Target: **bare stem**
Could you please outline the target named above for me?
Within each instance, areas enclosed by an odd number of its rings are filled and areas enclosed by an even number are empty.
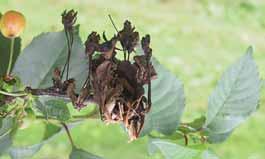
[[[111,22],[118,35],[119,38],[119,32],[110,14],[108,15]],[[125,49],[122,44],[121,42],[120,42],[122,46],[124,55],[124,60],[126,60],[126,53]]]
[[[63,77],[65,69],[66,69],[66,80],[68,80],[69,73],[70,61],[71,54],[73,42],[73,34],[72,32],[65,29],[65,34],[67,41],[68,53],[66,62],[63,68],[62,75],[61,73],[61,78]]]
[[[117,32],[118,33],[119,32],[110,14],[108,15],[111,22],[113,26]]]

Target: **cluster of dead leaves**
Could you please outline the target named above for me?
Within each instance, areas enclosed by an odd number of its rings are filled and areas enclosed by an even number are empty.
[[[125,21],[124,28],[115,35],[108,41],[104,34],[105,42],[99,44],[100,37],[96,32],[92,32],[88,37],[86,43],[86,53],[89,60],[90,68],[87,82],[84,85],[82,92],[86,92],[88,94],[93,94],[94,100],[99,106],[102,120],[107,123],[123,123],[128,131],[131,140],[137,139],[143,127],[146,113],[148,113],[151,107],[151,97],[146,97],[145,94],[144,85],[150,84],[151,79],[156,77],[156,73],[150,61],[152,51],[150,47],[150,36],[148,35],[141,39],[142,47],[145,53],[144,55],[136,55],[130,60],[130,54],[135,51],[135,47],[139,44],[139,34],[131,24],[129,21]],[[75,103],[77,107],[82,107],[82,103],[83,99],[80,96]],[[115,56],[119,53],[124,53],[124,58],[121,60]],[[120,42],[122,49],[117,49],[118,42]],[[123,51],[116,52],[120,50]]]
[[[109,41],[103,32],[103,42],[101,42],[101,36],[96,32],[91,32],[88,37],[85,43],[86,48],[85,52],[87,56],[89,66],[88,75],[79,94],[75,93],[75,80],[79,79],[68,79],[68,75],[63,83],[61,71],[57,68],[55,69],[53,78],[54,86],[50,88],[50,92],[56,92],[60,94],[66,94],[71,100],[76,109],[80,109],[86,106],[85,102],[92,97],[94,102],[99,106],[100,115],[102,120],[106,123],[123,123],[128,132],[131,141],[138,138],[144,124],[146,114],[150,111],[151,105],[151,80],[156,78],[156,72],[151,62],[152,50],[150,47],[150,37],[148,34],[140,40],[139,34],[129,21],[125,21],[123,29],[119,31]],[[66,35],[70,34],[76,19],[76,12],[71,10],[69,13],[64,12],[62,21],[65,27]],[[130,58],[131,54],[135,53],[136,46],[141,46],[144,53],[143,55],[135,55]],[[147,97],[145,94],[144,84],[148,86]],[[68,43],[69,54],[71,55],[71,43]],[[122,53],[124,58],[120,59],[116,56]],[[65,65],[69,65],[69,58]],[[120,50],[117,46],[123,47]]]

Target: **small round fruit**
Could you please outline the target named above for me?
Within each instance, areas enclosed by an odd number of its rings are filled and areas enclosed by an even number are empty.
[[[2,16],[0,22],[0,26],[2,34],[6,37],[9,38],[14,38],[19,36],[23,31],[25,27],[26,22],[25,18],[22,13],[15,11],[8,11],[3,15]]]

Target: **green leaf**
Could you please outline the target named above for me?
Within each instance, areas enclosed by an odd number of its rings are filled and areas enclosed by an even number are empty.
[[[52,86],[52,76],[53,70],[57,67],[62,69],[66,61],[67,57],[67,44],[64,30],[59,32],[44,33],[34,38],[32,42],[24,49],[22,53],[19,57],[15,65],[14,69],[14,73],[21,78],[22,83],[27,86],[30,86],[34,88],[43,88],[47,87]],[[82,85],[82,81],[85,81],[87,74],[88,67],[83,44],[78,34],[78,28],[77,26],[74,35],[74,39],[71,58],[70,63],[70,67],[69,78],[76,78],[76,84],[78,89],[80,89]]]
[[[210,131],[206,132],[208,137],[207,140],[208,141],[211,143],[220,143],[226,140],[232,133],[232,131],[224,133],[221,133],[209,132]]]
[[[35,119],[35,115],[34,111],[31,107],[27,107],[24,109],[26,113],[28,118],[33,119]]]
[[[18,147],[14,147],[10,148],[9,153],[10,157],[13,159],[26,159],[30,158],[40,150],[43,145],[41,142],[40,144],[30,145],[31,146]]]
[[[261,81],[261,89],[264,89],[265,87],[265,80],[263,78]]]
[[[47,122],[45,126],[45,130],[43,138],[41,142],[40,143],[26,146],[22,146],[12,147],[11,148],[9,151],[9,155],[10,155],[12,159],[27,159],[33,157],[42,147],[45,144],[61,133],[63,129],[60,127],[51,123]],[[74,123],[68,124],[69,129],[70,128],[75,126],[81,123],[82,122],[76,122]]]
[[[176,129],[180,121],[182,113],[184,109],[185,105],[185,101],[183,85],[175,76],[175,75],[170,72],[165,68],[154,58],[153,58],[152,62],[156,70],[158,75],[157,79],[152,81],[152,106],[151,111],[147,114],[142,134],[143,136],[153,130],[156,130],[164,134],[169,134],[173,133]],[[147,88],[146,91],[147,93]]]
[[[4,37],[0,31],[0,33],[0,65],[0,76],[1,76],[5,75],[7,70],[10,54],[10,50],[11,40],[9,39]],[[12,69],[14,65],[20,52],[21,48],[21,38],[19,37],[15,39],[14,47],[14,51],[12,65]]]
[[[211,152],[208,152],[207,147],[203,145],[197,145],[193,147],[187,147],[176,144],[161,140],[156,139],[152,139],[149,143],[148,150],[150,154],[151,155],[152,155],[159,150],[165,158],[166,159],[217,159],[215,155],[215,158],[209,158],[209,155],[213,156],[213,153],[209,154]]]
[[[196,119],[190,123],[188,123],[188,127],[189,126],[195,129],[196,130],[197,130],[203,127],[204,123],[205,125],[206,117],[205,116],[201,116],[201,117]]]
[[[46,126],[44,134],[43,139],[40,143],[32,145],[25,146],[19,147],[11,147],[9,151],[9,154],[12,159],[27,159],[32,157],[41,149],[43,145],[49,141],[54,137],[61,132],[61,128],[55,125],[50,123],[46,123]]]
[[[207,150],[203,152],[202,155],[202,159],[219,159],[219,157],[213,152],[209,150]]]
[[[45,96],[41,96],[41,97],[35,99],[33,103],[33,107],[37,108],[38,111],[43,114],[46,119],[51,118],[56,119],[61,121],[65,121],[71,118],[71,115],[69,110],[67,106],[67,103],[60,98],[58,97]]]
[[[141,133],[141,137],[149,133],[153,130],[157,130],[157,131],[166,135],[169,135],[174,133],[180,122],[181,117],[185,107],[185,98],[183,85],[181,81],[173,74],[162,65],[159,62],[154,56],[152,59],[152,63],[157,73],[157,79],[152,80],[151,90],[152,88],[152,107],[150,112],[146,115],[145,122],[143,129]],[[140,43],[136,48],[137,54],[141,55],[145,54],[144,53]],[[147,96],[147,86],[145,90]]]
[[[85,151],[86,150],[79,149],[75,147],[74,148],[73,146],[72,151],[69,158],[72,159],[103,159],[100,157],[95,155]]]
[[[66,121],[71,118],[70,112],[68,108],[66,103],[62,100],[58,99],[44,98],[40,98],[40,100],[36,100],[36,104],[33,105],[37,107],[37,108],[47,119],[50,118],[54,118],[61,121]]]
[[[0,128],[0,156],[8,150],[12,144],[12,137],[15,130],[16,124],[15,119],[11,117],[8,117],[4,118],[0,118],[1,127]]]
[[[12,139],[10,135],[4,135],[6,136],[2,136],[0,139],[0,157],[2,155],[11,147],[12,143]]]
[[[239,124],[246,120],[257,108],[259,100],[260,84],[261,86],[257,67],[253,59],[252,54],[252,48],[248,48],[246,55],[242,57],[225,72],[222,77],[217,86],[209,98],[207,118],[204,126],[208,132],[210,136],[209,141],[213,143],[218,142],[224,141]]]
[[[66,103],[64,101],[60,100],[50,100],[46,102],[45,103],[47,116],[50,117],[54,117],[59,120],[62,121],[66,121],[70,119],[71,117],[70,112],[68,108]]]
[[[192,133],[197,132],[202,129],[205,123],[206,117],[204,116],[200,116],[202,117],[197,118],[194,120],[192,122],[180,125],[177,130],[185,134],[189,134]]]
[[[43,140],[47,140],[54,136],[56,134],[60,132],[61,131],[61,127],[50,123],[47,123],[44,135]]]

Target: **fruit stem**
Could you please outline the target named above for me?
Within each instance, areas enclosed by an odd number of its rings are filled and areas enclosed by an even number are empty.
[[[6,75],[10,75],[12,63],[14,50],[14,44],[15,38],[11,38],[10,53],[9,62],[7,71]]]

